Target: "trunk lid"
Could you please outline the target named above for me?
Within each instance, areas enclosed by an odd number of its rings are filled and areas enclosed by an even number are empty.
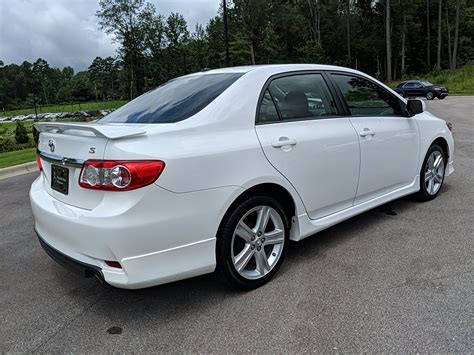
[[[141,135],[147,133],[143,128],[126,125],[109,125],[85,123],[74,123],[43,122],[34,124],[40,133],[40,137],[38,145],[45,178],[45,188],[48,193],[59,201],[78,207],[86,209],[94,209],[102,200],[105,192],[98,190],[92,190],[81,188],[78,183],[83,161],[90,159],[104,159],[105,149],[109,141]],[[62,170],[67,169],[67,195],[52,188],[52,173],[53,165],[60,166]],[[57,174],[58,168],[54,168]]]

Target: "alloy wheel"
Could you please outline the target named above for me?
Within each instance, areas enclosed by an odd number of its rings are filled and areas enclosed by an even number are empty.
[[[235,269],[239,275],[247,279],[255,280],[263,277],[269,273],[277,264],[283,252],[285,240],[285,229],[283,219],[275,209],[269,206],[264,205],[252,208],[241,218],[234,231],[231,243],[231,251],[232,261]]]
[[[444,175],[444,170],[445,166],[443,156],[440,151],[434,150],[430,155],[426,163],[425,172],[425,185],[426,191],[429,195],[433,196],[438,192],[441,187],[443,181]]]

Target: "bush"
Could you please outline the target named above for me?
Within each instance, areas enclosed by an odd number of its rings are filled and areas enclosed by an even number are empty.
[[[15,140],[17,144],[21,144],[28,143],[29,139],[27,130],[23,123],[21,121],[17,121],[16,125],[15,134]]]
[[[1,136],[0,137],[0,153],[5,152],[13,151],[17,148],[15,143],[13,139],[9,137]]]

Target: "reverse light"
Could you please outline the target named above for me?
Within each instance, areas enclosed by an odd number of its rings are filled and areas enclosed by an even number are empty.
[[[79,185],[84,188],[101,190],[116,191],[127,191],[143,187],[151,184],[158,178],[164,169],[165,165],[163,161],[146,160],[132,161],[91,160],[87,160],[83,165],[79,179]]]
[[[39,171],[42,172],[43,172],[42,162],[41,161],[40,155],[38,152],[36,155],[36,161],[38,165]]]

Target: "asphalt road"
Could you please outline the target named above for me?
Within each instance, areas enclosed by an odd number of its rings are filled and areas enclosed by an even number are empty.
[[[428,102],[429,111],[453,121],[456,146],[454,175],[447,179],[442,192],[436,200],[421,205],[406,197],[393,203],[395,215],[388,214],[381,209],[372,210],[298,243],[293,243],[285,263],[271,283],[255,291],[236,293],[220,284],[210,275],[143,290],[125,291],[102,285],[91,279],[81,279],[60,267],[43,252],[33,232],[33,222],[27,192],[35,174],[0,180],[0,352],[167,351],[233,352],[238,351],[267,352],[439,352],[472,353],[474,340],[473,323],[474,287],[474,212],[474,147],[474,97],[449,97],[443,101]]]

